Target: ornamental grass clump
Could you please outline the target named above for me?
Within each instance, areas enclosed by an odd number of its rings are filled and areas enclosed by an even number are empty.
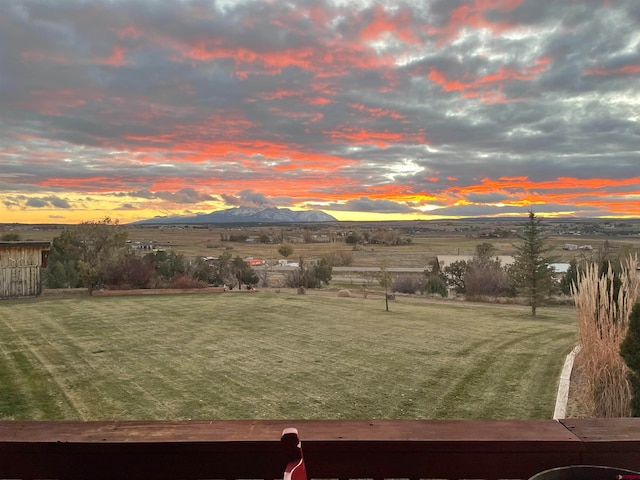
[[[584,412],[591,417],[629,417],[632,393],[628,378],[629,370],[620,354],[620,346],[626,335],[630,313],[640,296],[640,281],[636,271],[637,259],[633,256],[623,261],[619,273],[615,274],[610,266],[606,273],[601,274],[595,264],[589,265],[579,274],[577,283],[571,287],[577,311],[578,341],[581,349],[576,358],[576,366],[581,376],[578,399]],[[617,292],[613,284],[619,283],[620,287]]]

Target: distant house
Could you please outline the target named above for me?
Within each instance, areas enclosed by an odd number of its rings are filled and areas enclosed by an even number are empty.
[[[50,242],[32,241],[0,241],[0,298],[8,298],[36,296],[42,293],[42,285],[41,270],[47,266],[47,260],[50,249]]]
[[[149,242],[139,242],[141,241],[132,242],[128,241],[129,244],[132,249],[152,250],[153,251],[157,250],[157,249],[153,241]]]

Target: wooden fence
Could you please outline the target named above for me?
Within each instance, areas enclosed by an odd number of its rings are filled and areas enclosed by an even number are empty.
[[[42,294],[41,269],[39,266],[13,266],[11,267],[0,267],[0,298],[6,298],[30,296],[36,296]]]

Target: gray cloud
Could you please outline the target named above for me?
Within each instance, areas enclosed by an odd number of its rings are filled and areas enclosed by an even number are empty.
[[[604,212],[595,207],[559,204],[538,204],[520,207],[521,206],[510,206],[502,207],[487,205],[465,205],[440,208],[430,211],[429,214],[445,217],[456,217],[460,216],[467,217],[485,217],[501,215],[523,215],[530,211],[540,214],[560,212],[569,214],[573,216],[582,217],[595,216],[604,214]]]
[[[62,199],[54,196],[47,197],[41,198],[34,197],[26,199],[24,203],[24,207],[42,208],[53,207],[55,208],[70,209],[71,207],[67,200]]]
[[[160,191],[154,192],[147,190],[132,191],[130,192],[117,194],[117,196],[126,196],[150,199],[160,199],[182,204],[190,204],[213,200],[216,198],[207,194],[198,193],[194,188],[183,188],[175,192]]]
[[[343,211],[371,212],[380,213],[416,213],[418,210],[407,206],[407,205],[387,200],[374,200],[366,197],[362,197],[356,200],[350,200],[342,204],[335,204],[335,203],[325,206],[326,210]]]
[[[275,202],[263,194],[252,190],[243,190],[234,195],[221,195],[227,205],[236,206],[270,206],[275,205]]]
[[[25,204],[25,206],[29,207],[40,208],[46,207],[50,205],[49,202],[38,198],[31,198],[30,200],[29,198]]]
[[[489,209],[482,204],[516,201],[535,193],[565,212],[602,179],[589,212],[639,211],[623,196],[639,185],[622,185],[629,178],[638,178],[640,57],[636,39],[640,9],[636,0],[561,2],[553,0],[525,0],[509,8],[509,2],[482,10],[472,1],[390,2],[394,8],[385,9],[373,2],[336,4],[327,0],[288,2],[165,2],[133,1],[55,2],[27,0],[5,5],[0,20],[0,202],[6,208],[72,208],[76,205],[60,198],[68,193],[125,196],[164,201],[162,207],[184,212],[185,206],[218,201],[227,205],[263,205],[330,204],[333,210],[391,213],[415,213],[415,205],[448,205],[462,198],[477,205],[442,208],[448,213]],[[394,192],[393,200],[379,200],[381,193]],[[397,201],[396,192],[406,192],[406,201]],[[132,210],[137,204],[120,205],[121,210]],[[495,214],[513,210],[495,206]]]

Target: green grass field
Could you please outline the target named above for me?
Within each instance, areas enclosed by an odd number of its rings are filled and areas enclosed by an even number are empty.
[[[0,419],[60,420],[165,419],[300,419],[551,418],[559,374],[565,357],[575,342],[575,316],[573,308],[543,308],[534,320],[527,307],[403,299],[392,303],[386,313],[382,297],[357,298],[260,292],[248,293],[159,295],[9,300],[0,302]]]

